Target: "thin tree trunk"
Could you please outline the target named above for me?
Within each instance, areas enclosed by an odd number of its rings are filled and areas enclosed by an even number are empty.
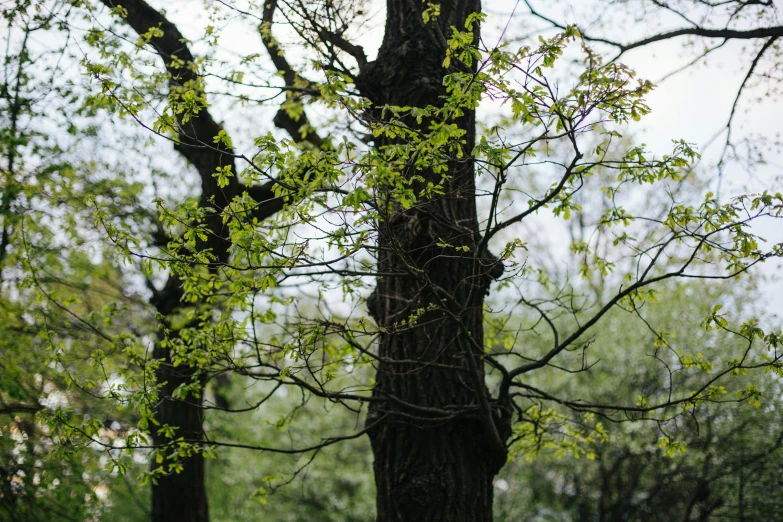
[[[486,289],[502,267],[495,259],[473,259],[480,238],[475,203],[474,164],[470,158],[475,138],[475,115],[469,111],[456,122],[466,132],[463,159],[451,161],[443,196],[420,201],[408,211],[398,207],[379,226],[379,272],[410,273],[405,277],[381,277],[370,301],[371,312],[385,332],[380,338],[380,359],[374,395],[368,422],[384,421],[370,432],[377,492],[377,518],[379,522],[414,521],[492,521],[493,478],[505,462],[507,429],[497,425],[488,409],[481,358],[483,345],[482,310]],[[360,91],[376,105],[418,106],[439,105],[443,89],[445,42],[451,26],[463,28],[466,16],[480,10],[479,0],[454,0],[442,3],[440,17],[425,25],[421,12],[428,6],[420,0],[388,0],[385,37],[376,62],[370,63],[357,82]],[[418,314],[417,325],[391,333],[391,326]],[[438,241],[470,248],[463,256],[436,246]],[[442,176],[427,170],[414,172],[427,181],[440,182]]]

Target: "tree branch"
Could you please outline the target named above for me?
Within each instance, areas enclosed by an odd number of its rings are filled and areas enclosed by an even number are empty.
[[[277,0],[269,0],[264,7],[260,32],[262,40],[273,63],[277,70],[283,74],[283,78],[287,89],[286,101],[301,101],[301,94],[291,90],[299,83],[305,82],[308,86],[314,85],[310,81],[300,77],[293,69],[272,35],[271,29],[275,12],[277,8]],[[273,122],[277,127],[287,132],[296,143],[309,143],[318,149],[322,148],[325,142],[313,129],[304,111],[296,120],[284,109],[280,109],[275,116]]]
[[[779,37],[775,36],[768,39],[757,54],[752,63],[738,90],[737,94],[734,100],[728,121],[726,125],[727,132],[726,141],[718,163],[718,185],[716,191],[716,199],[720,199],[720,194],[724,170],[725,157],[728,150],[731,146],[731,136],[732,124],[736,111],[738,103],[745,87],[752,76],[760,60],[767,50],[776,42]]]
[[[595,37],[582,33],[582,38],[587,41],[607,44],[618,48],[620,52],[615,59],[626,52],[649,44],[682,36],[696,36],[708,38],[735,39],[744,40],[770,38],[777,38],[783,36],[783,26],[771,26],[747,30],[708,28],[696,26],[677,29],[661,33],[630,43],[623,43],[613,40]],[[524,1],[532,15],[559,29],[565,29],[565,26],[535,10],[528,0]],[[669,8],[659,2],[654,2],[662,8]]]
[[[0,415],[8,414],[12,415],[18,413],[36,413],[44,408],[40,404],[33,405],[29,405],[18,403],[13,403],[0,407]]]

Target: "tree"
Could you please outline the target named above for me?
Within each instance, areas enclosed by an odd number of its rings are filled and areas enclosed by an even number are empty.
[[[577,453],[602,436],[602,421],[654,421],[665,426],[709,403],[758,400],[762,392],[754,383],[738,390],[721,384],[736,374],[763,368],[780,372],[779,335],[751,320],[733,325],[716,302],[702,325],[743,342],[724,367],[710,375],[711,365],[692,347],[674,347],[667,331],[656,331],[662,370],[670,373],[666,392],[612,398],[607,402],[568,397],[531,384],[531,375],[545,367],[576,374],[590,369],[591,332],[618,306],[643,319],[645,303],[670,279],[728,280],[781,253],[780,244],[765,249],[748,225],[756,219],[780,217],[780,193],[741,195],[721,204],[709,193],[696,200],[678,189],[697,154],[689,144],[676,141],[672,154],[652,159],[642,146],[618,147],[619,126],[646,114],[643,97],[652,87],[618,62],[605,63],[572,26],[534,46],[512,50],[503,38],[480,34],[485,18],[475,0],[433,4],[411,0],[387,3],[385,34],[374,61],[348,37],[355,21],[365,16],[360,2],[302,2],[212,6],[205,40],[215,48],[219,24],[235,15],[258,26],[259,38],[283,84],[245,82],[244,72],[254,71],[260,53],[246,53],[234,64],[199,57],[169,18],[140,0],[112,4],[112,20],[90,3],[78,3],[95,28],[86,37],[99,56],[83,60],[97,90],[92,103],[138,122],[174,146],[198,170],[201,198],[175,207],[157,200],[165,242],[142,242],[131,226],[112,222],[112,213],[101,209],[95,215],[122,256],[140,261],[163,326],[153,361],[136,361],[145,376],[154,370],[157,385],[128,389],[144,406],[139,428],[152,436],[149,445],[129,436],[126,446],[153,449],[153,518],[206,520],[202,455],[224,446],[283,453],[313,453],[342,440],[368,435],[373,449],[379,520],[492,520],[493,480],[512,452],[532,451],[553,436]],[[265,407],[280,386],[366,413],[363,428],[302,445],[245,444],[203,433],[201,409],[245,410]],[[276,88],[287,96],[274,122],[291,134],[291,141],[258,132],[244,140],[247,154],[235,152],[238,139],[217,123],[207,98],[207,77],[235,90],[240,103],[250,103],[249,88]],[[569,248],[582,280],[553,277],[521,227],[529,223],[545,231],[544,214],[589,224],[590,233],[574,238]],[[204,392],[223,375],[266,384],[255,403],[238,407],[203,401]],[[282,16],[314,58],[316,79],[305,78],[288,61],[272,29]],[[563,88],[548,79],[567,52],[580,52],[582,71]],[[484,300],[489,289],[537,317],[534,323],[517,323]],[[316,103],[337,122],[323,140],[304,116],[304,103]],[[476,109],[494,101],[501,114],[485,128],[476,128]],[[568,417],[547,405],[593,415],[591,422],[575,426]],[[665,451],[674,452],[683,445],[671,432],[660,440]],[[530,348],[526,336],[544,337],[550,346],[541,352]],[[152,48],[166,71],[145,60],[143,48]],[[72,435],[93,438],[87,429],[70,426]],[[603,288],[592,300],[584,289],[591,285]],[[139,336],[125,341],[140,348],[146,341]],[[125,23],[139,38],[128,40]],[[166,275],[162,291],[153,282]]]
[[[63,76],[60,66],[67,58],[67,49],[61,40],[50,46],[41,44],[41,34],[59,33],[58,18],[67,8],[63,3],[43,12],[26,2],[0,7],[7,28],[0,82],[0,228],[0,492],[0,520],[19,522],[44,520],[68,521],[101,517],[107,510],[105,495],[109,488],[122,487],[122,479],[105,474],[102,457],[115,464],[116,453],[105,456],[83,446],[69,446],[60,428],[75,418],[86,418],[85,426],[90,434],[102,433],[106,441],[115,441],[139,419],[114,400],[98,401],[102,394],[118,399],[117,387],[101,388],[97,383],[123,375],[129,357],[101,352],[103,337],[134,330],[143,336],[146,332],[136,293],[117,291],[123,284],[123,274],[93,227],[91,199],[101,204],[119,222],[125,219],[136,223],[142,216],[129,213],[127,208],[138,208],[140,185],[127,178],[119,163],[113,163],[114,174],[108,179],[100,172],[100,162],[82,158],[78,152],[93,135],[90,126],[76,127],[80,117],[71,110],[82,101],[70,78]]]
[[[148,44],[164,62],[170,100],[196,101],[191,108],[173,106],[170,114],[173,119],[168,125],[174,132],[175,149],[197,170],[202,186],[197,212],[204,212],[205,233],[196,244],[196,248],[211,252],[215,263],[226,263],[229,253],[220,211],[247,188],[231,177],[224,184],[213,175],[217,172],[231,173],[236,170],[230,138],[218,139],[226,134],[206,108],[198,105],[204,103],[204,84],[194,68],[196,62],[179,30],[162,15],[142,0],[117,4],[111,0],[104,2],[141,37],[140,44]],[[163,333],[152,356],[163,361],[157,372],[162,400],[156,405],[155,418],[157,425],[176,427],[178,435],[193,441],[202,437],[203,414],[200,403],[206,378],[197,368],[180,367],[174,359],[172,347],[185,330],[202,326],[207,317],[183,309],[182,281],[172,273],[159,290],[148,278],[148,287],[152,293],[151,302],[160,316]],[[169,454],[174,463],[161,466],[161,457],[155,457],[152,470],[158,472],[153,479],[152,498],[152,519],[170,521],[181,520],[194,521],[209,520],[204,479],[204,461],[200,451]],[[280,201],[272,193],[270,184],[249,188],[258,203],[252,211],[254,219],[263,219],[280,209]],[[165,445],[172,438],[165,429],[152,429],[153,445]],[[278,125],[291,126],[293,120],[283,111],[275,118]],[[101,67],[88,69],[104,84]],[[177,396],[177,390],[193,383],[196,387]],[[299,137],[317,142],[317,135]],[[171,239],[163,237],[161,244]]]
[[[770,381],[765,391],[766,403],[763,409],[748,408],[743,404],[708,406],[701,412],[697,423],[685,420],[666,429],[674,431],[687,449],[673,457],[667,456],[659,444],[662,432],[646,429],[632,422],[606,425],[608,440],[591,442],[587,458],[572,458],[568,449],[552,441],[531,458],[517,460],[503,469],[496,507],[497,520],[595,520],[616,521],[647,520],[717,520],[725,517],[740,518],[742,508],[746,519],[774,519],[779,510],[778,499],[765,495],[751,499],[746,495],[763,491],[758,485],[775,480],[780,467],[782,436],[778,399],[778,382]],[[605,387],[613,387],[617,396],[632,395],[640,382],[645,389],[666,389],[665,374],[658,372],[653,358],[655,335],[642,321],[630,319],[628,313],[618,310],[608,316],[604,329],[596,334],[595,344],[608,347],[602,351],[602,364],[591,371],[589,393],[599,397],[606,394]],[[666,289],[667,300],[647,305],[645,320],[657,327],[670,331],[680,346],[708,346],[714,363],[735,350],[730,339],[715,338],[710,332],[687,327],[711,311],[705,301],[695,302],[692,296],[706,289],[685,282]],[[756,304],[747,300],[756,284],[733,285],[724,283],[706,290],[741,316],[753,316]],[[536,385],[551,379],[561,395],[585,386],[579,379],[568,379],[553,372],[546,372],[537,378]],[[613,377],[611,369],[624,368],[622,379]],[[575,424],[581,422],[581,415],[573,412]]]

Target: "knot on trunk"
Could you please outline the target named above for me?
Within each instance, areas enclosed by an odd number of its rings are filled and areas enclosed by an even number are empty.
[[[382,324],[380,323],[382,315],[381,313],[378,292],[378,288],[376,287],[369,296],[366,301],[366,304],[369,314],[378,325]]]
[[[501,259],[485,249],[477,260],[479,267],[479,272],[484,278],[483,284],[485,285],[485,294],[488,293],[490,284],[501,277],[505,271],[505,267]]]

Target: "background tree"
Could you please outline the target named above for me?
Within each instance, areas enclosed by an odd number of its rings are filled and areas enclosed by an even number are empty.
[[[591,444],[586,457],[574,459],[554,438],[538,450],[534,458],[520,459],[506,466],[497,484],[496,519],[503,520],[720,520],[725,518],[766,519],[774,520],[778,515],[777,499],[766,495],[749,500],[748,494],[762,493],[759,485],[775,481],[781,462],[781,434],[777,382],[771,381],[763,392],[767,399],[762,409],[749,408],[744,404],[707,407],[699,417],[699,422],[682,422],[668,427],[685,445],[685,451],[671,456],[659,444],[663,432],[627,422],[607,425],[608,439]],[[596,335],[595,345],[609,348],[602,351],[602,362],[591,370],[589,394],[623,396],[641,387],[648,390],[666,389],[665,376],[654,362],[656,336],[644,323],[619,310],[607,317],[606,327]],[[647,305],[646,322],[670,330],[679,346],[708,346],[716,355],[714,362],[731,353],[734,349],[729,339],[716,339],[710,333],[686,327],[710,312],[704,301],[695,301],[694,295],[705,290],[691,283],[666,289],[667,300]],[[756,285],[720,284],[707,290],[712,297],[719,299],[739,315],[753,315],[754,304],[746,299]],[[546,373],[540,376],[541,382],[548,378],[562,382],[561,394],[585,387],[580,381]],[[625,368],[620,379],[612,375],[612,368]],[[575,412],[574,422],[583,422]]]
[[[203,232],[184,238],[212,263],[225,263],[228,257],[226,229],[219,213],[236,197],[249,191],[257,202],[249,211],[254,219],[264,219],[278,210],[282,203],[272,192],[270,183],[249,187],[244,186],[232,175],[236,171],[235,158],[230,139],[208,111],[204,81],[198,74],[198,64],[180,31],[160,13],[143,1],[127,1],[120,4],[108,0],[103,3],[124,20],[139,37],[136,47],[149,46],[164,63],[166,73],[158,73],[153,80],[167,82],[169,104],[155,129],[169,133],[175,148],[198,173],[201,188],[198,206],[189,210],[186,220],[195,218],[203,221]],[[162,332],[153,356],[163,361],[158,370],[157,380],[161,383],[161,401],[156,404],[155,423],[163,427],[151,431],[155,446],[168,446],[174,434],[192,440],[202,438],[203,415],[201,401],[208,376],[193,365],[180,365],[176,348],[189,334],[198,337],[198,329],[208,322],[213,309],[220,306],[220,300],[212,299],[202,303],[199,298],[183,301],[182,281],[172,273],[159,288],[148,277],[147,285],[152,294],[150,302],[160,316]],[[195,446],[187,450],[168,452],[164,465],[159,452],[153,457],[152,520],[181,521],[208,520],[203,457]],[[102,58],[111,58],[111,69],[86,62],[88,70],[107,89],[115,103],[132,113],[134,109],[124,103],[112,82],[101,75],[125,67],[128,56],[122,53],[112,57],[110,48],[115,44],[102,41],[97,32],[91,42],[102,51]],[[281,110],[275,120],[276,124],[290,130],[299,128],[295,122],[307,123],[306,117],[293,117]],[[294,140],[319,145],[323,143],[317,135],[294,132]],[[177,239],[160,234],[158,246]],[[133,95],[130,103],[144,101]],[[216,179],[215,173],[223,173],[224,178]]]
[[[103,234],[90,225],[96,203],[112,213],[114,221],[138,222],[144,214],[134,214],[142,187],[127,176],[120,162],[114,162],[111,176],[105,177],[100,160],[85,159],[80,153],[94,135],[94,123],[73,110],[83,99],[72,78],[64,75],[62,67],[69,59],[64,39],[48,46],[43,35],[66,35],[58,19],[69,7],[62,2],[43,12],[28,1],[0,7],[7,30],[0,79],[0,226],[0,425],[0,520],[17,521],[99,519],[108,509],[106,498],[111,489],[126,488],[122,477],[109,475],[105,468],[118,466],[117,449],[103,456],[80,441],[70,446],[59,430],[62,424],[82,420],[87,432],[112,444],[132,430],[139,417],[128,410],[118,383],[129,367],[129,356],[118,350],[107,356],[100,348],[106,337],[148,333],[138,293],[122,291],[125,276],[100,238]]]

